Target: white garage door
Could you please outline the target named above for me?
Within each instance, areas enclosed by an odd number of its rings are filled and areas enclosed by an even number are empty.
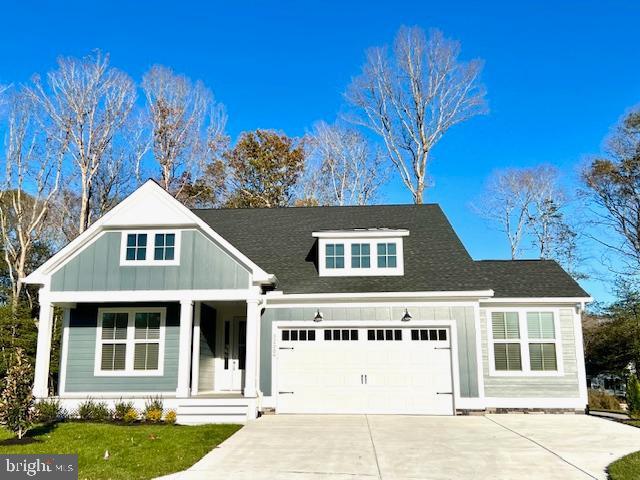
[[[328,328],[281,327],[277,329],[277,411],[281,413],[325,413],[420,414],[453,415],[450,334],[449,329],[444,327],[392,328],[354,328],[345,326]]]

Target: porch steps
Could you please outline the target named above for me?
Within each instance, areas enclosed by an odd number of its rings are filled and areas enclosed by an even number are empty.
[[[181,400],[176,411],[178,424],[187,425],[195,425],[217,423],[234,423],[243,424],[247,422],[249,413],[249,408],[253,403],[251,399],[239,398],[193,398]]]

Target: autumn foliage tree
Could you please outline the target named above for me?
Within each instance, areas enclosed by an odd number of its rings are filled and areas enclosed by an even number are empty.
[[[619,273],[634,274],[640,273],[640,111],[635,111],[628,114],[617,128],[607,143],[607,156],[594,159],[584,171],[582,177],[588,197],[594,202],[594,223],[601,227],[599,235],[595,235],[596,240],[610,251],[623,260],[626,266],[625,271]]]
[[[231,193],[227,201],[227,206],[236,208],[259,207],[282,207],[291,205],[294,199],[295,187],[303,171],[305,160],[305,152],[303,143],[280,133],[266,130],[258,130],[243,133],[235,146],[223,155],[229,171],[229,180]]]

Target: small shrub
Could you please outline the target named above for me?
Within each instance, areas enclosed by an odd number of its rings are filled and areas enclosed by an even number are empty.
[[[164,420],[166,423],[171,424],[175,424],[176,422],[177,417],[176,412],[175,410],[168,410],[165,415]]]
[[[0,395],[0,423],[4,425],[20,439],[24,436],[31,427],[33,423],[34,412],[33,410],[34,398],[32,394],[33,374],[33,369],[27,357],[22,349],[16,349],[11,367],[8,369],[7,374],[4,380],[4,387]]]
[[[145,403],[145,408],[143,412],[143,416],[145,421],[153,423],[159,422],[162,418],[163,414],[163,400],[159,397],[150,397]]]
[[[59,399],[44,399],[36,403],[35,410],[36,421],[42,423],[49,424],[66,419],[68,415],[66,410],[61,405]]]
[[[123,422],[126,423],[133,423],[138,420],[138,413],[136,409],[134,408],[129,408],[125,413],[123,417]]]
[[[126,413],[130,410],[134,409],[134,402],[126,402],[121,400],[121,401],[115,403],[114,410],[113,419],[117,421],[124,421],[124,417]]]
[[[627,385],[626,394],[626,399],[628,407],[629,412],[632,416],[636,416],[640,415],[640,382],[635,374],[631,374],[629,378]]]
[[[588,393],[588,401],[590,409],[595,409],[612,410],[621,411],[620,403],[618,399],[614,396],[608,394],[603,391],[598,390],[590,389]]]
[[[102,422],[111,418],[111,413],[106,403],[104,402],[96,402],[89,398],[87,401],[83,402],[79,405],[77,413],[80,419],[88,421]]]

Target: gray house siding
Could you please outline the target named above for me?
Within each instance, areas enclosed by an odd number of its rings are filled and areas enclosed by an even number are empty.
[[[476,336],[473,307],[444,307],[422,307],[412,309],[411,314],[415,320],[452,320],[456,322],[457,331],[460,390],[460,397],[478,398],[478,385],[476,345]],[[274,321],[312,321],[316,313],[316,308],[267,308],[262,315],[260,347],[260,388],[265,396],[270,396],[272,392],[272,325]],[[404,313],[404,307],[374,307],[352,308],[322,308],[324,320],[331,321],[387,321],[401,319]]]
[[[518,377],[514,376],[490,376],[488,352],[489,345],[487,335],[487,313],[485,309],[480,310],[484,384],[486,397],[521,398],[574,398],[579,397],[579,383],[577,367],[573,313],[572,308],[562,308],[559,313],[560,321],[560,329],[564,370],[563,376],[545,376],[541,377],[529,376]]]
[[[115,392],[119,393],[136,392],[175,392],[177,385],[178,355],[179,341],[179,303],[158,304],[157,303],[103,304],[80,304],[70,311],[70,318],[67,351],[67,361],[65,387],[65,393],[82,392]],[[167,307],[165,340],[164,375],[149,377],[137,376],[133,377],[119,376],[95,376],[94,372],[98,307],[102,306],[115,307]]]
[[[204,236],[201,232],[194,230],[181,231],[180,266],[120,266],[121,232],[107,232],[74,257],[52,276],[51,291],[107,291],[130,290],[173,290],[196,289],[243,289],[249,287],[249,272],[219,246]]]

